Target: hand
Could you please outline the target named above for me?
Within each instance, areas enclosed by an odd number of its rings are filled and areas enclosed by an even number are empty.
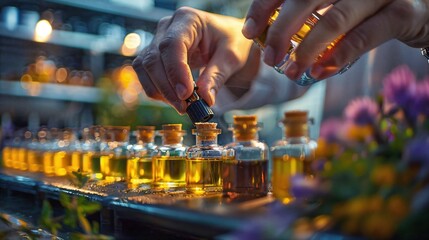
[[[186,7],[177,10],[173,16],[161,19],[158,24],[157,30],[153,40],[134,60],[133,66],[147,95],[151,98],[163,101],[171,105],[180,113],[185,113],[187,105],[184,100],[191,96],[194,86],[191,70],[200,69],[200,75],[197,82],[198,93],[210,106],[214,104],[216,93],[227,82],[234,82],[234,79],[240,79],[247,74],[249,69],[254,69],[259,63],[259,57],[254,57],[254,61],[248,61],[251,50],[252,42],[242,36],[241,31],[243,20],[209,13]],[[255,75],[254,70],[250,72]]]
[[[292,79],[298,79],[306,69],[311,68],[311,75],[317,79],[323,79],[336,73],[348,63],[353,61],[366,52],[391,39],[397,39],[412,47],[429,47],[429,0],[340,0],[335,3],[324,15],[297,48],[292,60],[286,69],[285,74]],[[264,62],[272,66],[280,62],[285,55],[289,47],[289,43],[292,35],[297,32],[311,13],[334,1],[331,0],[286,0],[283,5],[280,14],[269,30],[266,41],[266,47],[264,53]],[[284,2],[280,0],[265,1],[261,0],[254,0],[249,10],[243,30],[243,34],[250,39],[259,36],[263,31],[272,12]],[[327,44],[339,39],[333,48],[327,51]]]

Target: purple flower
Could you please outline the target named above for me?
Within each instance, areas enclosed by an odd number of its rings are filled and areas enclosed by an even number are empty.
[[[405,108],[413,104],[416,93],[416,79],[414,73],[410,70],[408,66],[402,65],[396,68],[389,74],[385,78],[383,82],[383,94],[386,101],[397,105],[400,107]]]
[[[293,196],[299,199],[307,199],[312,198],[320,194],[322,189],[318,180],[308,178],[300,174],[297,174],[291,177],[291,191]]]
[[[404,159],[405,163],[412,164],[418,164],[422,166],[428,166],[429,168],[429,135],[424,135],[426,136],[421,136],[411,140],[405,147],[403,157],[403,161]]]
[[[417,109],[413,110],[426,116],[429,116],[429,77],[421,82],[417,83],[416,98],[416,104],[413,106]]]
[[[427,179],[429,172],[429,135],[424,135],[411,140],[405,147],[402,161],[407,165],[417,165],[420,169],[417,178],[421,180]]]
[[[379,110],[378,106],[375,101],[370,98],[366,97],[362,98],[359,98],[352,101],[348,104],[344,112],[346,120],[350,121],[356,124],[357,125],[373,125],[379,112]]]
[[[343,121],[341,119],[337,118],[331,118],[326,120],[321,124],[320,131],[320,138],[322,138],[331,143],[333,142],[337,142],[339,139],[339,130],[341,127],[343,123]]]

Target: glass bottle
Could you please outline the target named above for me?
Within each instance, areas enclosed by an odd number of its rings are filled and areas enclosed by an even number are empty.
[[[30,172],[44,172],[44,158],[45,150],[47,150],[48,146],[48,129],[44,128],[41,128],[37,133],[37,141],[35,138],[29,145],[28,143],[27,158],[28,164],[28,168]]]
[[[293,35],[290,42],[290,46],[288,50],[286,55],[280,63],[274,66],[274,68],[278,73],[284,74],[285,69],[290,59],[293,60],[295,56],[294,52],[298,46],[302,41],[305,37],[312,29],[322,16],[318,13],[314,12],[305,22],[298,32]],[[268,21],[268,25],[260,36],[254,39],[254,42],[264,51],[265,43],[268,31],[270,27],[278,17],[281,8],[277,8],[270,17]],[[300,85],[304,86],[312,84],[319,81],[310,76],[310,69],[306,70],[302,76],[295,82]],[[338,71],[337,74],[341,74],[348,70],[352,66],[353,62],[349,63]],[[334,47],[337,42],[342,38],[342,36],[327,45],[326,51]]]
[[[100,163],[101,167],[101,171],[104,176],[105,180],[109,182],[122,181],[126,181],[127,167],[127,162],[131,157],[131,151],[129,143],[129,135],[130,127],[126,126],[109,126],[105,127],[106,133],[105,133],[107,145],[104,146],[101,151]]]
[[[101,150],[106,144],[104,136],[104,129],[100,126],[92,126],[89,128],[85,128],[82,130],[81,151],[82,151],[81,168],[82,173],[89,175],[90,179],[95,180],[99,180],[103,179],[103,175],[101,171],[101,163],[100,158],[101,154]]]
[[[268,148],[266,144],[258,140],[258,132],[260,127],[257,121],[257,117],[253,115],[248,116],[234,116],[234,121],[230,129],[233,133],[233,142],[225,146],[227,156],[224,161],[223,166],[223,192],[225,196],[235,197],[238,194],[252,196],[263,196],[267,194],[268,190],[267,182],[268,174]]]
[[[137,142],[132,147],[132,158],[128,159],[127,170],[127,178],[132,188],[133,187],[137,187],[142,184],[148,184],[152,183],[153,178],[152,169],[152,158],[155,152],[157,146],[154,142],[155,136],[155,126],[138,126],[136,133]]]
[[[307,177],[313,177],[312,164],[315,157],[315,152],[317,145],[315,141],[311,140],[308,136],[308,119],[306,111],[289,111],[284,113],[284,118],[283,122],[284,126],[284,138],[276,143],[272,149],[273,167],[272,181],[273,195],[284,203],[289,203],[293,198],[291,191],[291,177],[297,174],[302,174]]]
[[[23,139],[21,144],[20,145],[18,153],[19,169],[24,171],[28,170],[27,155],[27,151],[29,144],[33,141],[34,137],[34,133],[32,131],[28,130],[26,130],[23,135]]]
[[[23,133],[21,130],[14,132],[14,136],[9,146],[11,151],[11,158],[10,156],[11,162],[11,168],[15,169],[19,169],[20,164],[19,159],[19,150],[22,143]]]
[[[80,166],[79,161],[79,155],[74,152],[76,152],[77,144],[76,137],[74,133],[71,129],[66,129],[58,134],[58,138],[54,142],[54,152],[53,159],[54,171],[56,176],[64,176],[78,170]]]
[[[221,133],[221,129],[216,129],[217,123],[195,123],[196,129],[191,130],[196,137],[196,145],[189,148],[186,154],[186,189],[188,193],[192,193],[199,194],[207,192],[218,192],[222,191],[222,162],[224,154],[224,149],[217,144],[217,135]]]
[[[8,136],[10,137],[5,137],[4,140],[5,143],[2,150],[2,159],[3,167],[6,168],[12,168],[13,166],[13,155],[12,157],[13,145],[14,137],[12,137]]]
[[[180,188],[184,188],[186,183],[185,181],[186,171],[186,153],[187,147],[183,143],[183,136],[187,133],[182,130],[182,124],[167,124],[162,126],[162,130],[158,131],[158,135],[162,136],[162,145],[157,147],[153,159],[153,183],[152,185],[155,190],[176,190]]]
[[[57,175],[56,168],[57,167],[59,167],[59,162],[55,163],[56,162],[54,158],[56,152],[59,151],[59,141],[61,141],[61,133],[59,129],[55,128],[50,128],[52,129],[47,130],[46,136],[46,140],[41,142],[39,138],[39,145],[42,150],[43,168],[43,172],[48,176],[52,176]],[[64,174],[57,174],[60,176],[65,176],[65,171]],[[57,158],[58,160],[58,155]]]

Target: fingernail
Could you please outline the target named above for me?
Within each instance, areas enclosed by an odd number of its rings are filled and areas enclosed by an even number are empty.
[[[210,97],[211,103],[208,104],[211,106],[213,106],[215,104],[216,90],[212,88],[210,91]]]
[[[186,96],[187,90],[185,86],[183,84],[179,83],[180,84],[176,84],[176,93],[179,99],[184,100],[189,96]]]
[[[243,26],[242,32],[245,37],[250,39],[256,37],[255,34],[256,25],[255,21],[251,18],[247,18]]]
[[[290,62],[286,67],[285,71],[285,75],[289,77],[291,80],[295,80],[298,79],[299,76],[297,76],[298,74],[298,66],[296,62]]]
[[[275,62],[275,54],[273,48],[271,46],[267,45],[264,50],[263,57],[264,62],[268,65],[270,66],[274,66]]]

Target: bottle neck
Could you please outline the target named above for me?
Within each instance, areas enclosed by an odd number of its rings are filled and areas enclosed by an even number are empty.
[[[255,130],[249,129],[245,131],[235,130],[233,132],[233,141],[236,142],[243,142],[247,141],[258,140],[259,139],[258,132],[259,131]]]
[[[174,133],[175,132],[171,133],[164,133],[162,140],[162,144],[165,145],[170,145],[181,144],[183,140],[182,134]]]
[[[285,133],[284,131],[285,138],[289,139],[292,138],[298,138],[296,139],[303,138],[307,138],[308,136],[308,124],[306,123],[289,123],[285,124]]]
[[[197,135],[196,138],[196,145],[201,146],[217,145],[217,136],[209,136]]]

